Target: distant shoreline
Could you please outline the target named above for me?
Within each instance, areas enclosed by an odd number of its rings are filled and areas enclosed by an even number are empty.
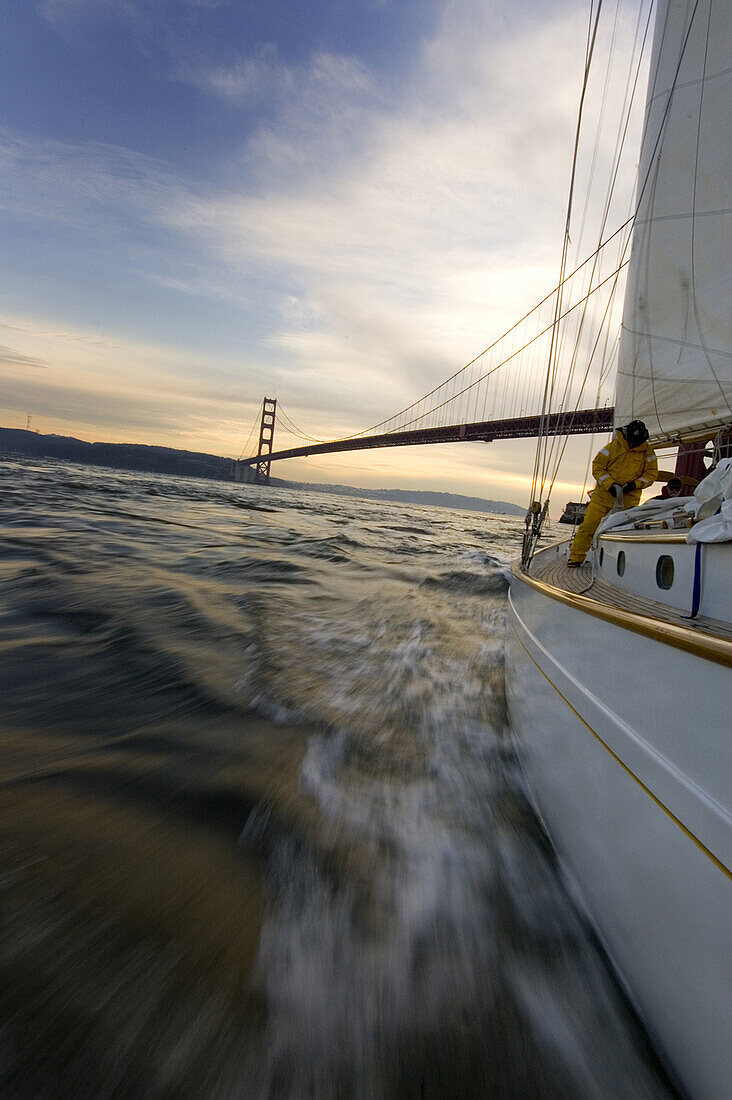
[[[0,454],[5,453],[55,459],[84,464],[124,470],[234,482],[234,459],[165,447],[138,444],[92,443],[72,437],[45,435],[28,430],[0,427]],[[497,514],[524,516],[524,509],[508,502],[441,492],[397,489],[368,489],[345,485],[295,482],[272,477],[271,484],[277,487],[308,490],[362,498]]]
[[[272,477],[270,482],[277,487],[302,489],[347,496],[355,496],[371,499],[471,511],[520,516],[524,516],[526,510],[512,503],[456,494],[423,490],[383,489],[367,489],[343,485],[290,482]]]

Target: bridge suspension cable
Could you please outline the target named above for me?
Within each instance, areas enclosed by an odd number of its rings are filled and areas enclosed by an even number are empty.
[[[577,314],[587,302],[599,294],[605,301],[603,317],[607,317],[614,303],[613,282],[629,262],[624,257],[606,275],[594,259],[619,239],[621,258],[627,241],[627,231],[632,219],[628,219],[562,281],[568,290],[564,300],[569,302],[558,318],[552,300],[559,287],[547,295],[505,333],[461,368],[417,401],[386,420],[354,435],[339,437],[331,442],[357,441],[375,435],[389,435],[420,428],[438,428],[471,421],[504,420],[518,415],[529,416],[541,413],[542,383],[540,364],[545,359],[547,344],[556,325],[576,316],[576,328],[581,332],[583,314]],[[328,442],[301,430],[278,403],[278,416],[289,433],[304,441],[320,445]],[[599,333],[592,353],[589,357],[582,385],[572,393],[574,407],[578,408],[586,382],[596,361]],[[610,373],[601,362],[597,382],[598,394]],[[570,394],[569,384],[565,389],[565,400]]]
[[[314,437],[306,433],[301,429],[298,428],[289,416],[283,409],[280,403],[278,406],[278,419],[284,420],[286,428],[295,436],[309,442],[320,443],[325,443],[326,440]]]
[[[539,377],[533,369],[539,345],[549,339],[556,325],[569,317],[621,273],[628,261],[624,259],[599,279],[598,264],[592,266],[589,279],[575,291],[580,296],[557,315],[546,310],[559,288],[547,295],[510,329],[467,364],[417,401],[386,420],[348,438],[362,438],[376,433],[387,434],[418,426],[433,427],[470,420],[500,419],[512,415],[527,415],[540,410]],[[630,225],[630,218],[563,280],[563,285],[570,285],[575,276],[580,275],[590,262]],[[511,364],[516,368],[509,378],[504,372],[492,394],[487,383],[500,371]],[[520,326],[533,318],[537,331],[523,338],[517,336]],[[476,367],[488,357],[488,366],[475,378]],[[528,350],[534,357],[528,364],[520,357]],[[602,369],[598,385],[607,378],[608,370]],[[572,389],[569,384],[565,389],[565,401]],[[615,297],[610,287],[610,306]],[[581,331],[581,318],[577,324]],[[512,335],[515,342],[509,344]],[[607,303],[604,314],[608,313]]]
[[[262,407],[262,403],[259,404],[248,438],[239,456],[239,462],[248,451],[254,433],[260,421]]]
[[[597,37],[602,0],[595,0],[590,9],[581,100],[575,138],[573,181],[570,191],[558,284],[510,328],[449,377],[397,413],[357,433],[330,440],[328,445],[421,431],[435,432],[453,425],[485,424],[512,418],[552,417],[552,429],[543,434],[534,475],[535,481],[553,486],[566,443],[558,429],[564,425],[570,433],[588,385],[597,391],[597,405],[611,406],[610,378],[618,344],[610,335],[619,329],[619,282],[627,263],[634,204],[629,201],[625,219],[612,234],[604,237],[616,194],[621,162],[636,97],[654,0],[641,0],[629,66],[622,76],[625,89],[618,118],[614,149],[604,157],[607,183],[603,199],[598,198],[599,229],[596,233],[597,246],[568,273],[572,201],[582,120],[582,107]],[[597,126],[586,126],[594,142],[578,240],[572,247],[576,255],[581,246],[590,207],[590,190],[601,153]],[[617,0],[600,108],[600,121],[605,117],[610,82],[610,67],[618,32],[621,0]],[[283,427],[300,440],[326,446],[326,441],[304,431],[279,407]]]

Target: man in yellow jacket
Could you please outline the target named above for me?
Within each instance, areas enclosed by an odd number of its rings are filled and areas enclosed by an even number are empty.
[[[583,522],[577,531],[571,546],[568,565],[573,568],[581,565],[590,546],[596,530],[604,516],[613,509],[616,501],[614,486],[622,487],[622,504],[624,509],[636,506],[640,500],[642,490],[655,482],[658,476],[658,465],[655,453],[647,442],[649,434],[644,423],[635,419],[625,427],[617,430],[614,439],[599,451],[593,460],[592,473],[597,483],[593,491]]]

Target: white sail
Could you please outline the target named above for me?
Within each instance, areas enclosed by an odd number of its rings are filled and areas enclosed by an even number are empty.
[[[617,386],[615,423],[619,426],[635,418],[645,421],[653,439],[688,438],[703,429],[732,423],[732,0],[659,0],[638,183],[639,206],[635,227],[623,318]]]

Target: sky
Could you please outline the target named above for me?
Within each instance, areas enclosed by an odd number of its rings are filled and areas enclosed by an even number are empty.
[[[353,434],[387,417],[440,383],[514,323],[556,283],[589,10],[588,0],[4,0],[0,19],[0,425],[52,432],[93,440],[153,443],[238,457],[265,396],[275,397],[304,432],[322,439]],[[379,450],[295,460],[273,467],[273,474],[295,480],[430,489],[527,502],[534,442]],[[589,441],[571,441],[557,491],[571,495],[583,480]],[[640,0],[616,0],[619,52],[635,24]],[[296,443],[278,428],[277,445]]]

